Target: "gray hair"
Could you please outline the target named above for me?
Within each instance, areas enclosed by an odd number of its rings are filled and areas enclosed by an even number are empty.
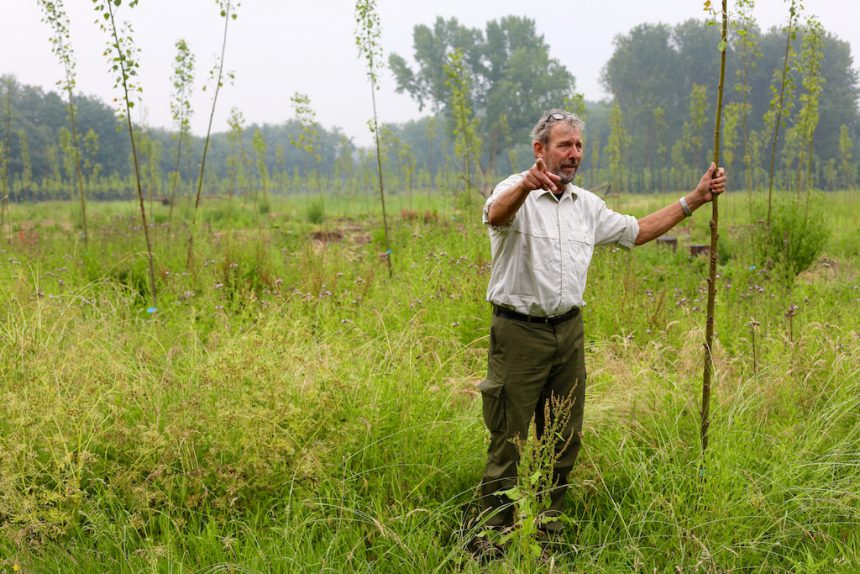
[[[539,142],[543,146],[547,146],[549,139],[549,133],[553,125],[557,122],[566,122],[572,127],[581,133],[584,132],[585,122],[575,114],[559,108],[554,108],[544,113],[541,118],[533,128],[531,132],[532,143]],[[565,116],[560,119],[552,116],[559,115]]]

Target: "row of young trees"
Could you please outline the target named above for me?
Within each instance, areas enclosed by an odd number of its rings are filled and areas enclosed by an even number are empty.
[[[752,2],[738,2],[729,46],[730,58],[727,73],[731,88],[727,90],[724,133],[724,163],[747,188],[769,187],[838,189],[858,185],[853,149],[860,123],[857,106],[858,80],[848,44],[828,34],[814,17],[804,15],[799,1],[791,0],[786,26],[762,32],[751,16]],[[614,164],[608,156],[606,177],[621,188],[637,190],[661,181],[667,187],[676,187],[708,158],[707,118],[713,117],[716,65],[704,57],[719,42],[718,31],[701,22],[691,21],[675,26],[643,24],[616,39],[616,50],[604,70],[603,84],[614,96],[609,117],[591,137],[604,138],[604,151],[627,159]],[[677,86],[688,86],[687,93]]]
[[[339,128],[327,129],[318,121],[311,100],[298,91],[291,98],[294,118],[281,124],[248,125],[238,107],[228,111],[228,131],[211,135],[207,156],[206,189],[218,194],[249,194],[262,185],[261,166],[267,171],[267,189],[275,193],[319,193],[324,181],[336,181],[339,188],[351,193],[366,180],[365,170],[375,170],[374,150],[357,147]],[[62,102],[55,93],[20,84],[11,76],[0,78],[0,107],[9,111],[0,118],[0,139],[7,136],[8,185],[11,201],[26,201],[75,198],[75,152]],[[380,128],[383,169],[391,171],[392,190],[396,192],[429,188],[456,176],[452,172],[456,168],[454,146],[445,121],[432,117],[400,124],[381,124]],[[193,192],[205,139],[189,132],[190,114],[186,87],[176,88],[171,102],[177,130],[142,129],[143,122],[135,124],[145,186],[157,198],[173,198]],[[134,193],[131,171],[131,153],[129,139],[116,129],[121,126],[112,108],[94,98],[81,95],[75,98],[80,129],[82,172],[89,196],[99,200],[131,197]],[[185,42],[178,42],[177,59],[190,58]],[[178,82],[187,70],[173,77]]]
[[[326,129],[318,122],[310,98],[296,91],[292,99],[295,118],[280,125],[246,126],[240,110],[231,111],[229,132],[205,138],[191,135],[189,95],[195,84],[194,57],[184,40],[177,41],[172,101],[175,131],[149,129],[139,106],[134,126],[145,195],[175,199],[203,188],[226,194],[319,193],[325,180],[350,193],[375,178],[380,165],[390,176],[392,193],[431,188],[484,189],[502,174],[525,167],[531,159],[527,130],[544,108],[564,104],[587,117],[587,150],[582,173],[583,184],[633,192],[684,187],[710,154],[706,135],[713,112],[715,68],[711,54],[719,39],[717,29],[695,20],[674,26],[643,24],[616,39],[616,50],[604,69],[604,84],[614,98],[608,102],[585,102],[574,94],[575,78],[550,56],[545,41],[528,18],[510,17],[488,23],[485,30],[465,28],[454,19],[437,19],[433,27],[415,26],[414,67],[396,53],[388,58],[399,87],[435,114],[399,125],[379,125],[381,156],[376,168],[373,150],[358,149],[338,128]],[[857,186],[854,144],[858,137],[857,80],[848,44],[833,37],[792,5],[789,26],[762,33],[751,17],[748,2],[737,8],[730,43],[724,134],[724,163],[747,188],[767,187],[836,189]],[[8,200],[82,197],[82,183],[96,199],[134,196],[130,141],[117,131],[118,117],[108,104],[75,93],[74,60],[60,1],[41,2],[53,32],[52,46],[67,70],[59,94],[21,85],[8,75],[0,80],[0,173]],[[205,88],[215,93],[227,77],[217,65]],[[200,159],[207,144],[208,164],[201,179]],[[770,177],[770,158],[774,158],[774,177]]]
[[[127,180],[138,201],[142,233],[146,244],[149,293],[152,305],[148,312],[157,312],[157,286],[150,226],[153,197],[161,187],[157,167],[160,148],[147,137],[145,121],[136,126],[132,119],[132,108],[141,107],[143,90],[139,83],[140,53],[135,43],[132,24],[119,15],[123,8],[135,8],[138,0],[91,0],[97,23],[107,39],[104,51],[116,93],[113,121],[127,127],[131,173]],[[80,216],[85,249],[87,244],[86,186],[98,184],[98,169],[92,169],[88,179],[83,170],[84,139],[80,139],[75,89],[75,57],[70,40],[70,26],[63,0],[38,0],[44,22],[50,26],[52,51],[64,66],[65,76],[58,84],[63,90],[70,137],[61,139],[68,165],[67,175],[73,175],[80,202]],[[382,149],[376,106],[376,96],[382,51],[379,41],[381,30],[375,0],[357,0],[355,5],[356,43],[359,57],[366,62],[373,112],[371,129],[375,136],[376,163],[389,274],[392,270],[383,182]],[[215,0],[224,22],[220,54],[209,74],[209,80],[203,89],[212,91],[211,110],[192,188],[193,206],[187,228],[187,269],[194,269],[195,237],[198,233],[198,214],[207,173],[206,165],[219,93],[226,81],[234,79],[224,66],[230,22],[236,19],[240,2],[236,0]],[[191,109],[190,102],[195,72],[195,58],[186,42],[181,39],[176,42],[177,53],[173,70],[173,95],[170,105],[175,127],[175,160],[169,176],[169,196],[161,199],[171,205],[168,229],[172,220],[177,191],[182,185],[183,150],[189,146]],[[303,154],[303,176],[307,180],[307,156],[312,159],[317,187],[322,198],[322,186],[317,168],[321,157],[316,153],[317,121],[308,97],[297,92],[291,99],[301,128],[299,137],[290,139],[290,144]],[[4,138],[0,146],[0,231],[8,237],[8,216],[12,121],[12,99],[14,79],[5,77]],[[26,131],[19,129],[20,195],[33,195],[33,189],[43,190],[63,183],[62,175],[55,169],[37,187],[32,180],[32,165]],[[234,186],[239,182],[245,162],[241,112],[232,109],[229,121],[231,131],[228,140],[233,152],[227,166]],[[266,161],[267,144],[259,129],[252,138],[261,193],[254,193],[258,216],[268,210],[269,172]],[[96,154],[98,138],[91,128],[86,134],[92,145],[91,156]],[[109,181],[123,181],[115,171]],[[149,166],[142,162],[145,152],[149,159]]]

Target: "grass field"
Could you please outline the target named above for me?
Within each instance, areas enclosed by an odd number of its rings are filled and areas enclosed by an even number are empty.
[[[167,226],[167,206],[154,206],[158,309],[150,314],[143,238],[133,203],[92,204],[89,247],[78,238],[75,203],[13,205],[10,240],[0,243],[0,572],[846,572],[860,571],[860,193],[816,195],[792,213],[777,210],[781,229],[829,232],[808,268],[796,274],[790,263],[812,248],[787,231],[768,248],[762,197],[738,192],[721,201],[722,236],[716,322],[716,373],[708,454],[702,467],[699,428],[707,258],[689,256],[689,243],[707,243],[708,207],[676,229],[678,252],[652,244],[629,251],[601,247],[590,270],[585,312],[589,376],[584,445],[568,496],[570,525],[549,562],[539,564],[517,545],[501,560],[481,568],[464,550],[471,533],[460,528],[483,468],[486,442],[475,384],[484,376],[490,311],[484,296],[490,265],[489,245],[475,198],[471,212],[454,208],[450,199],[391,198],[393,278],[388,278],[379,217],[370,198],[332,199],[321,224],[308,222],[309,201],[273,198],[270,212],[258,215],[251,204],[221,199],[205,203],[194,267],[185,271],[186,226]],[[611,197],[609,206],[638,216],[677,198],[669,195]]]

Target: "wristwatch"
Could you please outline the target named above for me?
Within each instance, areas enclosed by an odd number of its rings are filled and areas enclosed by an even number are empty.
[[[685,217],[690,217],[693,213],[688,204],[686,201],[685,197],[681,197],[679,201],[683,211],[685,215]]]

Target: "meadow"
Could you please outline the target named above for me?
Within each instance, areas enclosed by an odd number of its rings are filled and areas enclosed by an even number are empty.
[[[389,197],[393,274],[390,278],[375,199],[327,197],[324,214],[315,200],[274,196],[264,214],[242,198],[204,201],[192,267],[185,269],[187,206],[169,226],[166,205],[153,205],[152,232],[159,291],[157,309],[151,309],[146,260],[136,203],[89,203],[89,245],[81,242],[74,201],[11,206],[10,235],[0,243],[0,572],[857,572],[860,567],[860,198],[856,190],[801,198],[779,193],[771,234],[763,226],[764,193],[730,192],[721,202],[721,236],[710,444],[703,464],[699,436],[707,258],[689,256],[689,244],[708,243],[708,207],[673,231],[678,249],[652,244],[634,249],[600,248],[591,268],[584,312],[589,372],[584,444],[568,496],[568,528],[547,562],[512,547],[506,558],[481,567],[464,549],[481,527],[463,528],[484,464],[486,440],[476,385],[485,374],[490,310],[484,298],[490,267],[489,244],[474,197],[470,209],[446,196]],[[676,199],[677,195],[625,195],[607,199],[611,207],[637,216]]]

